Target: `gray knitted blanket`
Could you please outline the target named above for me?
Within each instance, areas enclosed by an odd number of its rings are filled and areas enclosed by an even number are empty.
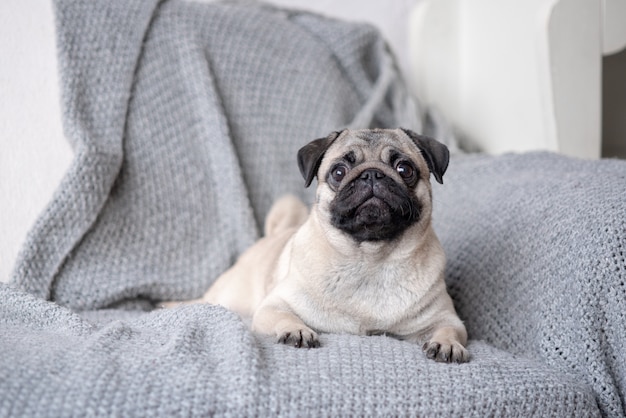
[[[447,281],[458,311],[469,331],[472,362],[460,365],[439,364],[426,359],[418,346],[383,336],[321,335],[321,349],[293,349],[251,333],[236,315],[216,306],[198,305],[169,310],[153,309],[158,301],[198,297],[256,238],[271,202],[286,191],[311,201],[311,190],[305,191],[295,163],[296,150],[308,141],[343,127],[405,127],[439,136],[442,131],[409,98],[384,42],[373,28],[246,2],[206,4],[180,1],[132,0],[55,0],[66,135],[75,150],[75,160],[48,207],[32,229],[15,268],[11,284],[0,287],[0,416],[474,416],[624,416],[626,397],[626,163],[617,161],[580,161],[545,153],[502,156],[454,156],[443,186],[435,185],[434,224],[448,255]]]

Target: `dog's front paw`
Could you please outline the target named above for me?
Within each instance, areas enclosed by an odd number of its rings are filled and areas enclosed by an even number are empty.
[[[428,358],[440,362],[452,363],[450,362],[461,363],[468,362],[470,357],[467,349],[463,345],[456,341],[445,342],[441,342],[434,340],[426,342],[423,346],[423,350]]]
[[[292,331],[286,331],[279,335],[278,342],[298,348],[306,347],[307,348],[316,348],[320,346],[318,335],[313,331],[307,328],[303,328]]]

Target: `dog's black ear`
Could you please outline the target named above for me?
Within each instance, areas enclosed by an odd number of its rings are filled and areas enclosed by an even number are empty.
[[[445,145],[432,138],[419,134],[407,129],[402,129],[413,141],[422,153],[431,172],[439,183],[443,185],[443,176],[449,164],[449,150]]]
[[[299,150],[297,156],[299,169],[305,180],[305,187],[309,187],[313,179],[316,175],[324,155],[327,150],[332,144],[336,138],[340,135],[342,131],[338,132],[334,132],[326,137],[313,140]]]

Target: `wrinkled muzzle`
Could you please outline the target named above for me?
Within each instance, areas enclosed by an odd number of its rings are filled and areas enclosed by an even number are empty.
[[[400,184],[380,170],[370,168],[362,171],[357,177],[340,189],[332,202],[330,207],[332,225],[347,233],[359,242],[367,241],[394,240],[405,230],[419,220],[421,207],[416,198],[404,184]]]

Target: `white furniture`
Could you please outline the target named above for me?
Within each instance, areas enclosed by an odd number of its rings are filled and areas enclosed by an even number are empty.
[[[451,121],[459,136],[469,147],[492,153],[545,149],[585,158],[598,158],[601,150],[601,55],[617,52],[626,46],[626,0],[531,0],[520,1],[482,0],[423,0],[416,7],[411,18],[410,50],[415,92],[428,104],[437,108]]]

